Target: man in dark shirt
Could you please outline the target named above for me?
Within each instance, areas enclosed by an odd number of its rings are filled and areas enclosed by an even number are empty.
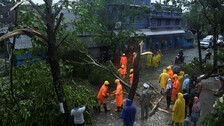
[[[189,96],[186,90],[187,89],[183,89],[183,97],[185,100],[185,119],[187,115],[187,109],[189,105]]]

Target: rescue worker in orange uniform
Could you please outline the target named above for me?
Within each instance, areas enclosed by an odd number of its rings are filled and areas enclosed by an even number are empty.
[[[133,83],[133,69],[130,69],[130,73],[132,74],[129,75],[130,81],[131,86]]]
[[[168,70],[167,73],[169,74],[169,78],[172,80],[173,78],[173,72],[170,65],[169,67],[168,65],[167,70]],[[174,81],[172,81],[172,82],[173,82]]]
[[[173,88],[172,93],[172,100],[175,104],[176,99],[176,95],[179,91],[179,82],[177,74],[174,74],[173,78],[174,78]]]
[[[119,74],[120,72],[120,77],[123,79],[125,79],[126,69],[125,70],[124,65],[122,65],[121,68],[118,69]]]
[[[100,89],[100,90],[97,97],[99,99],[98,110],[100,113],[101,111],[101,106],[102,104],[105,110],[105,112],[109,111],[110,109],[111,108],[107,108],[105,100],[106,97],[107,99],[109,95],[108,91],[108,87],[109,83],[108,81],[105,81],[101,88]]]
[[[115,82],[117,85],[116,92],[115,90],[116,98],[116,103],[117,109],[115,109],[115,112],[121,112],[121,111],[123,107],[123,94],[122,85],[120,83],[119,79],[116,79]]]
[[[124,65],[125,70],[127,70],[127,56],[126,58],[125,54],[124,52],[120,60],[120,65]]]
[[[133,54],[132,63],[134,66],[134,62],[136,57],[136,53],[134,52]]]

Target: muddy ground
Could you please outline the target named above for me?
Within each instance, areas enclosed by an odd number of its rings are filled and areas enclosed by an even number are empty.
[[[165,67],[166,68],[169,65],[174,65],[174,61],[175,57],[177,54],[178,50],[176,49],[174,50],[164,51],[162,56],[160,65],[157,69],[151,68],[147,68],[146,65],[146,56],[141,57],[140,65],[141,67],[140,77],[139,81],[138,90],[140,93],[143,89],[142,84],[146,82],[151,82],[157,89],[157,91],[160,91],[160,87],[158,82],[158,78],[161,73]],[[137,111],[134,126],[164,126],[171,122],[172,118],[172,113],[170,108],[169,113],[166,113],[156,110],[156,112],[146,120],[142,121],[140,118],[141,114],[141,111],[139,103],[139,98],[135,97],[133,104],[136,107]],[[211,111],[212,111],[212,106],[216,98],[213,94],[213,90],[218,88],[219,84],[220,83],[213,78],[208,78],[210,79],[202,80],[203,87],[202,92],[200,96],[201,112],[201,117]],[[115,112],[114,109],[116,108],[115,103],[115,99],[109,99],[111,100],[106,102],[111,109],[112,110],[106,113],[105,112],[97,113],[92,113],[93,115],[94,126],[122,126],[122,120],[120,119],[121,113],[122,112]],[[185,60],[186,64],[191,62],[193,58],[198,56],[198,52],[196,46],[195,48],[185,49],[184,50]],[[164,109],[166,106],[166,100],[165,97],[159,105],[159,107]],[[158,99],[162,95],[158,94],[152,99],[154,100]],[[126,104],[126,100],[127,96],[125,93],[124,98],[124,105]],[[202,50],[202,56],[203,58],[205,54],[205,50]],[[199,122],[196,126],[200,126]],[[212,62],[211,60],[208,62]],[[173,106],[172,104],[171,109]]]

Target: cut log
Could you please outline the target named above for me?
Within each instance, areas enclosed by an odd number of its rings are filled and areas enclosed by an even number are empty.
[[[156,103],[153,108],[149,114],[150,117],[155,111],[158,106],[158,105],[164,97],[165,96],[161,96],[156,102]]]

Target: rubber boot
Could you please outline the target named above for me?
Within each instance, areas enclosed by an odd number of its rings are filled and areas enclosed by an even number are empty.
[[[104,104],[104,106],[105,112],[110,111],[110,108],[107,108],[106,104]]]
[[[115,112],[121,112],[121,107],[117,107],[115,110]]]
[[[98,112],[102,112],[101,107],[102,106],[98,106]]]

